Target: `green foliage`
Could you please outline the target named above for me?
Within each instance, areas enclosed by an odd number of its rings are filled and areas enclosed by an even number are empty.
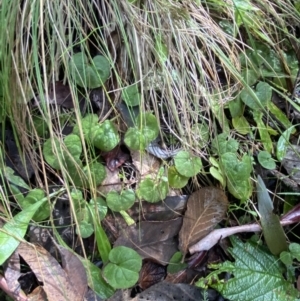
[[[110,75],[110,64],[108,60],[104,56],[98,55],[94,57],[90,64],[88,59],[84,53],[80,52],[73,55],[69,63],[69,66],[71,74],[74,78],[75,82],[78,86],[93,89],[102,86],[109,77]]]
[[[198,142],[198,146],[201,148],[205,147],[209,141],[210,135],[209,127],[205,121],[202,122],[197,124],[193,126],[191,131],[192,131],[194,139]]]
[[[159,132],[159,128],[158,123],[156,118],[153,114],[149,113],[141,113],[136,120],[136,127],[129,128],[125,134],[124,141],[126,145],[130,148],[134,150],[144,150],[149,144],[152,141],[157,137]]]
[[[289,144],[290,135],[295,132],[295,126],[292,126],[282,133],[277,143],[276,155],[278,160],[281,162],[284,158]]]
[[[103,151],[107,152],[111,150],[116,147],[119,143],[120,142],[120,138],[116,128],[110,120],[105,120],[102,124],[94,126],[92,129],[92,133],[89,135],[91,139],[92,144],[96,147]]]
[[[164,175],[164,169],[162,168],[158,171],[158,175],[155,179],[147,178],[141,181],[136,192],[138,197],[152,203],[158,202],[159,201],[165,199],[169,190],[168,179]]]
[[[141,94],[139,93],[138,86],[135,84],[124,88],[124,90],[122,92],[122,98],[127,105],[128,106],[136,106],[140,104],[141,98]]]
[[[294,287],[293,282],[286,280],[283,274],[285,271],[284,267],[276,257],[270,254],[263,248],[250,242],[244,243],[237,238],[233,237],[231,239],[233,247],[228,249],[229,253],[233,256],[236,262],[225,262],[217,266],[218,270],[211,273],[206,279],[210,284],[214,288],[220,292],[224,298],[236,301],[261,301],[265,300],[280,301],[294,301],[296,297],[299,297],[299,293]],[[220,273],[229,273],[234,276],[227,281],[215,281]],[[198,281],[197,285],[202,285],[202,281]]]
[[[30,221],[39,209],[45,202],[47,198],[45,198],[25,208],[11,219],[1,228],[0,243],[0,266],[4,263],[15,250],[18,246],[20,242],[24,237],[27,230],[28,224],[29,226]]]
[[[34,204],[45,198],[45,193],[43,190],[39,189],[32,189],[27,195],[25,198],[18,202],[23,210],[25,209],[29,206]],[[50,209],[49,205],[44,205],[34,214],[33,219],[33,220],[38,222],[41,221],[46,220],[50,215]]]
[[[211,156],[210,161],[213,165],[210,169],[211,174],[222,183],[224,188],[226,182],[229,192],[238,199],[244,201],[249,198],[252,192],[252,185],[250,181],[250,175],[252,171],[252,161],[251,157],[245,154],[244,154],[240,160],[237,155],[237,151],[239,147],[239,143],[233,138],[228,138],[226,134],[219,134],[212,142],[212,149],[219,157],[219,162]]]
[[[266,151],[260,151],[258,155],[258,160],[259,162],[264,168],[269,169],[271,170],[276,168],[276,164],[270,153]]]
[[[171,274],[174,274],[180,271],[185,269],[187,266],[187,264],[186,263],[182,263],[183,255],[182,253],[178,251],[179,252],[174,253],[169,262],[169,264],[167,268],[167,272]]]
[[[193,156],[187,151],[179,151],[174,158],[175,167],[179,174],[180,174],[185,177],[192,177],[198,174],[200,171],[202,167],[202,163],[200,158],[198,157]]]
[[[280,260],[287,266],[292,266],[294,260],[300,261],[300,245],[296,243],[291,243],[288,248],[290,249],[287,251],[283,251],[280,255]]]
[[[137,252],[132,249],[122,246],[112,249],[109,255],[109,263],[105,267],[103,271],[103,275],[106,280],[113,288],[118,289],[123,289],[128,288],[136,284],[139,277],[139,273],[142,264],[142,260],[140,256]]]
[[[189,178],[187,177],[182,176],[177,170],[175,167],[176,166],[171,166],[168,170],[168,180],[169,184],[171,187],[179,189],[184,187],[188,182]]]
[[[106,198],[107,206],[112,210],[118,212],[129,209],[134,203],[136,198],[135,195],[134,191],[130,189],[126,189],[128,190],[122,190],[120,194],[119,193],[115,191],[111,191],[107,194]]]

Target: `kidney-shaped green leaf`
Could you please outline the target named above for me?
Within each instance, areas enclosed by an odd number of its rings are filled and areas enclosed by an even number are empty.
[[[123,289],[128,288],[136,284],[138,280],[139,276],[139,272],[142,264],[142,260],[140,256],[137,252],[132,249],[122,246],[112,249],[109,255],[109,259],[110,263],[107,264],[103,271],[103,275],[106,280],[110,285],[116,289]]]
[[[124,190],[119,194],[118,192],[114,191],[110,191],[107,195],[106,197],[107,205],[111,210],[118,212],[129,209],[134,204],[136,197],[135,199],[135,194],[133,190],[129,189],[128,190]]]

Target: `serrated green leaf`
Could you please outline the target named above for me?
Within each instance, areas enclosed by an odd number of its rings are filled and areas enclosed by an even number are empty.
[[[279,217],[273,213],[273,204],[266,187],[263,181],[258,174],[257,181],[257,191],[258,207],[260,215],[260,220],[264,237],[269,248],[272,254],[277,255],[284,251],[287,251],[288,248],[284,231],[282,226],[280,223]]]
[[[126,189],[128,190],[123,190],[119,195],[119,193],[115,191],[111,191],[107,194],[106,198],[107,206],[112,210],[118,212],[127,210],[132,207],[136,199],[134,191],[130,189]]]
[[[122,246],[112,249],[109,255],[109,259],[110,263],[106,265],[103,271],[103,275],[107,282],[113,287],[117,289],[123,289],[128,288],[134,285],[137,281],[139,277],[139,273],[142,264],[142,260],[140,256],[137,252],[132,249]]]
[[[216,273],[226,272],[230,272],[235,276],[224,283],[220,282],[216,283],[212,283],[212,287],[218,290],[224,298],[236,301],[263,301],[267,300],[278,301],[293,301],[300,295],[295,288],[293,283],[287,281],[284,277],[283,273],[284,269],[280,261],[274,256],[267,253],[265,249],[251,243],[245,243],[233,236],[231,240],[233,247],[228,250],[235,260],[235,262],[226,262],[220,266],[220,268]]]
[[[185,177],[192,177],[198,174],[200,171],[202,167],[202,163],[200,158],[198,157],[193,156],[187,151],[180,151],[175,155],[174,160],[176,169],[179,173]]]

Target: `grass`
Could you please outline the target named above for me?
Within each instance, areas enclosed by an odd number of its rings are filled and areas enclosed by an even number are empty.
[[[72,56],[79,51],[85,52],[89,59],[101,53],[111,64],[111,77],[103,87],[105,97],[110,105],[113,119],[119,131],[124,134],[125,130],[121,125],[121,117],[118,107],[123,89],[129,85],[138,84],[141,95],[140,111],[152,111],[157,118],[162,139],[168,148],[173,140],[177,147],[190,151],[194,155],[202,158],[204,165],[201,175],[194,177],[185,190],[191,192],[202,186],[219,183],[209,172],[209,158],[214,156],[211,150],[211,143],[218,134],[225,132],[241,143],[238,152],[238,157],[245,153],[252,154],[254,149],[265,149],[268,142],[262,141],[262,131],[268,126],[264,120],[259,125],[252,117],[252,111],[238,99],[240,92],[245,88],[259,105],[261,101],[243,72],[251,70],[256,77],[268,82],[277,88],[291,91],[298,68],[298,41],[294,33],[300,18],[299,13],[291,1],[167,1],[102,1],[24,1],[18,4],[3,0],[0,11],[0,28],[1,104],[2,137],[5,136],[5,122],[11,125],[23,163],[28,165],[27,156],[34,172],[35,182],[30,184],[32,190],[35,186],[44,190],[48,196],[54,183],[65,187],[70,201],[76,184],[69,181],[72,176],[65,167],[64,157],[60,160],[61,172],[55,171],[46,163],[43,153],[45,138],[37,128],[37,116],[42,121],[52,141],[52,149],[64,147],[54,143],[54,138],[60,138],[66,123],[79,125],[83,149],[82,162],[88,163],[92,160],[88,143],[85,139],[78,99],[89,98],[89,87],[78,88],[69,66]],[[49,93],[57,80],[69,85],[75,109],[66,120],[62,118],[61,108],[49,105]],[[240,133],[232,118],[232,105],[240,106],[240,116],[246,117],[250,129],[247,135]],[[12,208],[10,196],[11,192],[4,187],[1,193],[3,218],[10,219]],[[205,123],[209,130],[209,138],[199,147],[199,134],[194,128],[199,123]],[[285,129],[263,105],[264,119],[277,124],[274,129],[280,135]],[[87,174],[90,184],[89,192],[84,191],[84,195],[95,199],[98,195],[91,170]],[[75,224],[79,224],[76,206],[70,202]],[[29,104],[33,99],[36,104],[40,98],[40,102],[33,115]],[[250,210],[254,207],[248,200],[244,206]],[[261,44],[272,51],[267,55]],[[277,143],[277,138],[271,137],[273,145]],[[49,178],[49,174],[53,175],[56,179]],[[2,152],[6,151],[2,142]]]

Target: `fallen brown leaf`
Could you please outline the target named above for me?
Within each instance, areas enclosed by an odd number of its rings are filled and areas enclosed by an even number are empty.
[[[21,243],[16,251],[25,261],[29,266],[36,276],[38,280],[43,283],[43,288],[47,296],[48,300],[63,301],[69,300],[72,301],[82,301],[84,297],[78,290],[70,280],[70,276],[66,272],[54,258],[50,254],[50,253],[43,248],[39,246],[35,246],[23,243]]]
[[[207,187],[199,190],[193,193],[188,200],[187,205],[187,210],[183,219],[183,224],[181,229],[179,233],[179,239],[180,243],[179,246],[184,255],[186,254],[187,250],[190,246],[194,244],[213,230],[217,223],[218,223],[223,219],[225,214],[227,210],[228,202],[227,198],[223,190],[215,187]]]

